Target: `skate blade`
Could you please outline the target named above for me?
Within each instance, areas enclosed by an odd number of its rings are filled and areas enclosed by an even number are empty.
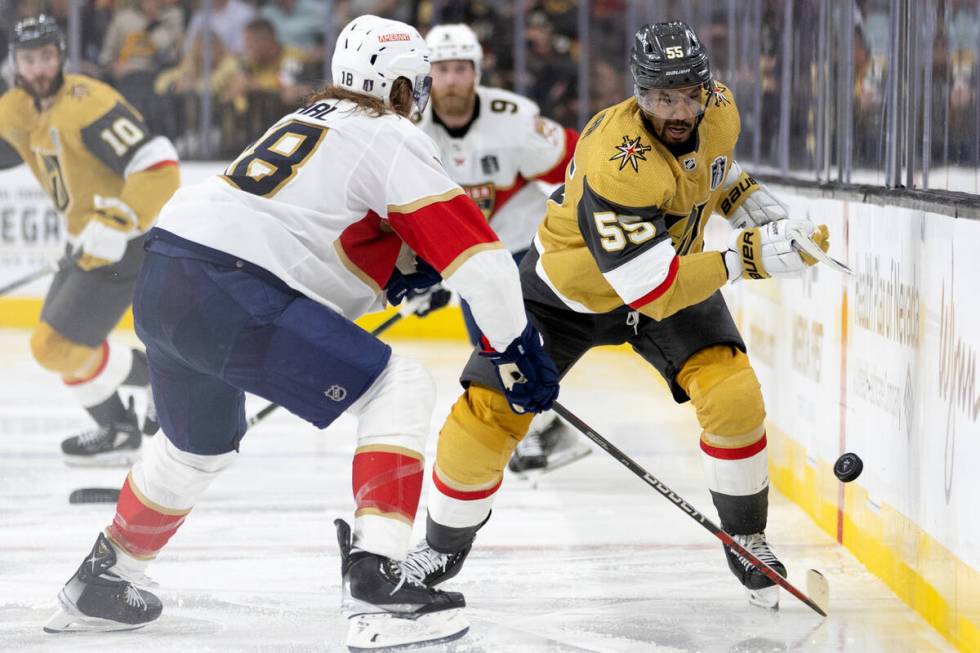
[[[107,452],[103,454],[97,454],[93,456],[80,456],[64,454],[64,461],[66,465],[76,467],[130,467],[140,459],[140,452],[137,450],[126,452]]]
[[[71,606],[65,603],[64,599],[59,594],[59,610],[43,625],[43,631],[52,634],[86,632],[108,632],[136,630],[145,626],[147,624],[128,624],[84,615]]]
[[[362,614],[350,618],[346,646],[353,653],[369,653],[406,650],[448,643],[462,637],[468,632],[469,624],[459,608],[426,614],[413,619],[402,618],[389,614]]]
[[[778,611],[779,607],[779,587],[775,585],[761,589],[754,590],[746,588],[749,603],[754,606],[773,611]]]

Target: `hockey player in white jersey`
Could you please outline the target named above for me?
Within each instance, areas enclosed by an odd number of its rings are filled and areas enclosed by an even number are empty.
[[[356,509],[353,525],[336,520],[342,560],[342,610],[350,621],[347,644],[354,651],[388,649],[451,640],[466,633],[462,595],[426,588],[415,570],[404,565],[423,479],[423,453],[434,402],[433,381],[423,366],[398,354],[350,321],[383,306],[386,287],[396,284],[418,287],[416,272],[394,270],[406,251],[420,258],[441,274],[445,285],[469,301],[515,410],[537,412],[549,408],[557,395],[557,373],[525,315],[516,265],[474,205],[445,172],[432,141],[405,117],[425,106],[430,85],[428,48],[414,27],[364,15],[348,24],[339,36],[332,63],[334,84],[315,94],[306,106],[280,119],[220,175],[179,191],[161,212],[137,286],[134,309],[137,332],[145,344],[162,432],[126,478],[112,523],[99,535],[92,551],[58,596],[61,607],[44,628],[48,631],[133,629],[156,619],[163,609],[160,600],[144,588],[144,569],[172,537],[213,478],[233,461],[245,430],[244,391],[261,395],[322,428],[347,410],[359,418],[352,477]]]
[[[432,63],[432,101],[421,116],[419,126],[436,142],[449,175],[466,190],[517,263],[523,258],[543,217],[549,191],[541,184],[560,184],[575,148],[578,133],[540,115],[539,107],[530,99],[503,89],[480,86],[482,48],[473,30],[463,23],[435,26],[426,36]],[[519,475],[564,465],[592,452],[552,411],[537,417],[511,458],[508,467]],[[462,311],[471,342],[476,346],[482,335],[466,301],[462,301]]]

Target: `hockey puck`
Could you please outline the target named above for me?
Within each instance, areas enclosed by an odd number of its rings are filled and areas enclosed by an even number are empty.
[[[839,480],[846,483],[853,481],[858,478],[863,469],[863,462],[856,454],[848,452],[839,457],[834,466],[834,473]]]
[[[116,503],[121,492],[117,489],[109,488],[96,488],[82,488],[72,491],[69,496],[69,504],[102,503]]]

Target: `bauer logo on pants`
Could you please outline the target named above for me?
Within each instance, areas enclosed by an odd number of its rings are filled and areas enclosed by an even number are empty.
[[[343,401],[347,395],[347,390],[343,387],[335,384],[329,387],[324,393],[326,397],[336,402]]]

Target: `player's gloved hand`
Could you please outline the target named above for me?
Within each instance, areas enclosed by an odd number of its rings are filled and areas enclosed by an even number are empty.
[[[78,261],[79,267],[86,271],[118,262],[124,255],[129,241],[140,234],[138,218],[131,208],[117,198],[105,198],[95,195],[95,210],[86,216],[87,222],[78,239],[78,246],[82,254]]]
[[[829,248],[829,234],[825,225],[815,227],[809,220],[785,219],[771,222],[761,227],[740,230],[733,233],[729,242],[729,249],[723,254],[730,282],[738,281],[743,278],[762,279],[773,277],[798,277],[807,267],[816,263],[815,259],[799,251],[794,242],[807,237],[825,251]]]
[[[409,291],[405,304],[400,311],[405,314],[411,313],[419,317],[424,317],[434,311],[446,306],[449,302],[452,296],[452,292],[438,284],[422,291]]]
[[[789,210],[787,206],[768,190],[765,186],[760,184],[755,191],[750,194],[734,212],[729,220],[733,228],[740,229],[761,226],[772,222],[789,218]]]
[[[385,290],[388,303],[396,306],[411,293],[420,294],[443,280],[440,275],[430,264],[416,256],[416,271],[405,275],[395,268]]]
[[[557,368],[543,348],[540,334],[529,322],[520,336],[510,343],[505,351],[499,352],[490,349],[486,337],[482,340],[484,348],[480,355],[487,357],[495,364],[508,401],[513,411],[519,414],[527,412],[543,412],[549,410],[557,398],[559,389]]]

